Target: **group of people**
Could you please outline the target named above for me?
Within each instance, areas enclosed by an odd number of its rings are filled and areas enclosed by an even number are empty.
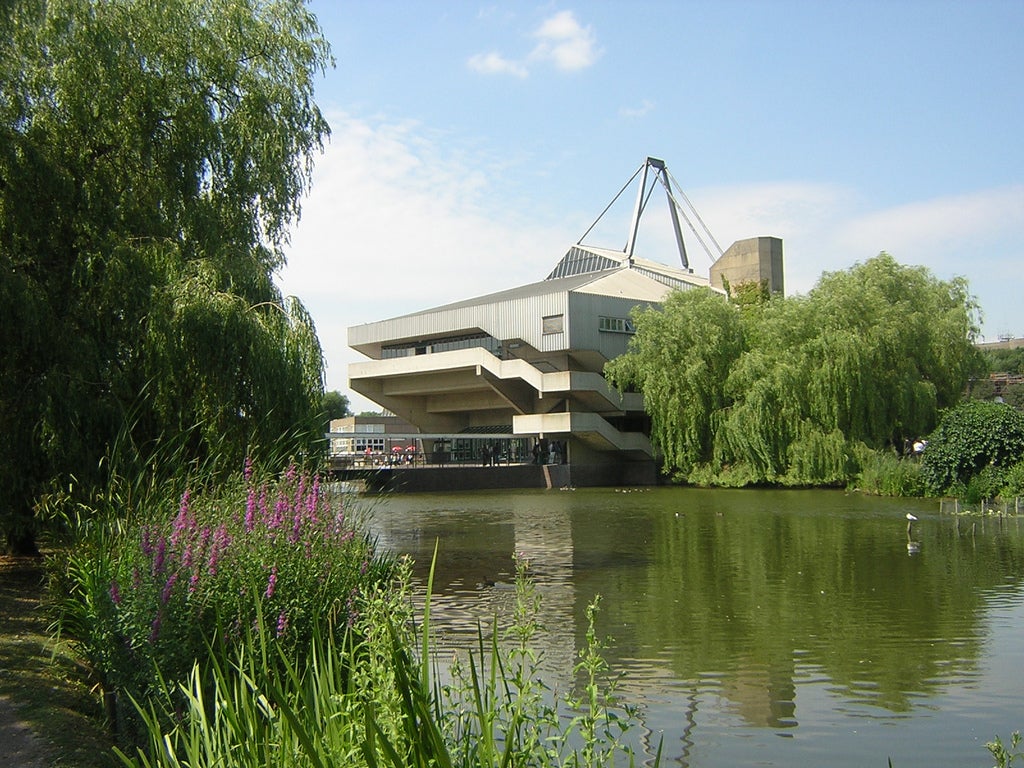
[[[533,463],[538,465],[549,464],[560,464],[565,463],[567,456],[564,442],[560,441],[550,441],[542,438],[536,441],[533,448]]]

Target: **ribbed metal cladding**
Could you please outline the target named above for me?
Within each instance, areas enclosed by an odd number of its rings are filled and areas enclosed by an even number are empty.
[[[572,246],[563,258],[546,278],[548,280],[595,272],[620,266],[620,263],[608,258],[594,253],[578,246]]]

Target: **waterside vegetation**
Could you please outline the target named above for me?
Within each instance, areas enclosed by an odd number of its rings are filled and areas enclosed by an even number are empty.
[[[1005,403],[962,402],[969,381],[988,368],[975,344],[981,312],[963,279],[938,280],[924,267],[906,267],[885,253],[847,270],[825,274],[807,295],[772,296],[752,285],[739,286],[726,301],[706,291],[676,292],[660,307],[635,312],[636,333],[626,354],[606,364],[607,377],[620,388],[642,391],[652,423],[652,439],[664,457],[664,471],[679,483],[722,486],[842,486],[895,495],[951,494],[1018,495],[1024,444],[1019,438],[1020,412]]]
[[[63,642],[76,649],[102,698],[120,762],[129,766],[293,766],[365,765],[370,766],[599,766],[633,764],[632,748],[624,737],[633,725],[632,712],[618,702],[593,624],[597,603],[590,608],[590,631],[564,696],[543,685],[536,674],[542,659],[531,642],[541,628],[542,608],[525,560],[517,560],[514,610],[510,620],[481,629],[478,648],[446,671],[441,684],[431,646],[429,606],[417,617],[410,596],[410,563],[379,552],[355,523],[359,519],[342,495],[329,494],[316,478],[292,468],[274,479],[248,465],[243,476],[225,484],[146,500],[142,514],[123,517],[88,515],[73,550],[62,551],[50,560],[54,627]]]

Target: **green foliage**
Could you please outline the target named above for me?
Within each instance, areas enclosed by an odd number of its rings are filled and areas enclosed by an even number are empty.
[[[329,62],[329,52],[313,17],[298,0],[233,0],[145,2],[138,0],[33,0],[12,4],[3,14],[4,55],[0,60],[0,306],[0,433],[0,527],[10,548],[31,549],[36,528],[31,507],[46,484],[74,475],[82,488],[105,484],[103,458],[131,412],[131,429],[140,444],[190,433],[189,453],[198,458],[229,450],[237,467],[249,444],[267,444],[284,431],[316,425],[323,385],[322,354],[310,319],[298,302],[282,297],[271,276],[283,263],[282,247],[310,177],[312,158],[329,129],[312,100],[314,77]]]
[[[355,608],[361,591],[390,577],[390,561],[375,556],[371,543],[358,536],[337,501],[325,493],[318,479],[290,471],[277,482],[251,480],[205,495],[183,494],[176,513],[152,509],[140,524],[111,535],[105,531],[66,552],[55,562],[51,579],[56,608],[56,628],[78,645],[108,695],[117,698],[118,732],[130,742],[137,724],[131,721],[128,697],[142,702],[159,686],[184,684],[197,660],[210,658],[244,643],[252,626],[263,621],[292,662],[301,665],[306,649],[324,626],[343,632],[355,619]]]
[[[1003,476],[1003,484],[999,494],[1003,499],[1012,499],[1020,497],[1024,497],[1024,461],[1021,461],[1006,470]]]
[[[671,294],[661,309],[646,309],[635,316],[637,332],[631,343],[631,352],[608,363],[604,371],[611,382],[621,389],[638,388],[643,392],[652,421],[652,439],[664,455],[667,464],[684,472],[711,457],[714,437],[713,415],[727,405],[721,383],[744,349],[740,311],[710,292],[694,290]]]
[[[324,420],[328,428],[331,420],[352,416],[348,397],[335,390],[324,393],[321,403],[321,408]]]
[[[148,744],[131,755],[119,752],[123,765],[141,767],[192,765],[263,766],[365,766],[371,768],[419,766],[496,768],[514,765],[557,766],[612,766],[617,755],[632,765],[632,753],[619,739],[635,722],[631,712],[617,707],[605,686],[606,670],[593,624],[597,603],[590,606],[587,642],[575,670],[582,685],[564,708],[537,679],[538,657],[531,648],[541,606],[523,560],[517,562],[516,602],[513,621],[500,643],[497,632],[486,642],[481,633],[479,654],[451,670],[452,683],[444,687],[431,682],[428,610],[417,633],[413,632],[408,593],[408,566],[400,566],[394,586],[363,591],[351,633],[341,639],[327,630],[313,634],[306,665],[291,664],[288,651],[275,641],[273,625],[258,621],[249,641],[205,668],[196,664],[186,681],[174,686],[164,683],[148,702],[137,702],[147,725]],[[413,651],[420,641],[424,649],[418,658]],[[167,727],[175,714],[178,727]]]
[[[1001,479],[992,475],[1017,463],[1024,457],[1024,414],[1005,404],[979,401],[965,401],[946,413],[937,428],[928,438],[928,444],[923,456],[922,471],[930,489],[938,494],[956,486],[967,487],[975,477],[975,491],[991,498],[1001,485]],[[978,477],[987,466],[993,468],[987,477]]]
[[[636,332],[627,354],[606,365],[606,375],[617,387],[640,389],[651,417],[653,442],[663,453],[666,471],[679,479],[717,484],[772,483],[791,485],[842,485],[856,476],[858,444],[874,450],[900,445],[933,429],[940,409],[956,404],[968,380],[982,365],[973,341],[977,333],[977,307],[963,280],[937,281],[925,268],[900,266],[886,253],[844,272],[826,273],[808,295],[788,298],[755,296],[735,306],[706,291],[684,291],[671,296],[660,310],[649,309],[636,316]]]
[[[1015,731],[1012,735],[1009,749],[1002,743],[998,736],[994,737],[993,741],[986,743],[985,746],[996,761],[995,768],[1011,768],[1018,759],[1024,760],[1024,752],[1018,750],[1021,740],[1021,735],[1019,731]]]
[[[983,348],[982,353],[989,373],[1001,373],[1024,374],[1024,346],[1019,346],[1013,349],[993,348]]]
[[[866,493],[895,497],[918,497],[927,495],[927,487],[921,471],[921,462],[897,455],[891,451],[873,451],[863,447],[857,451],[857,462],[860,468],[855,481],[856,488]]]

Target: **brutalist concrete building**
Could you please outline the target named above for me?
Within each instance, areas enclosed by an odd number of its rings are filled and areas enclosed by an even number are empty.
[[[425,456],[442,456],[450,462],[477,461],[481,449],[501,463],[560,467],[553,479],[549,468],[546,483],[577,485],[648,484],[657,481],[657,457],[651,444],[641,395],[614,391],[603,378],[604,364],[625,352],[633,331],[631,312],[638,307],[658,306],[672,290],[710,290],[724,295],[722,275],[731,286],[752,280],[782,292],[782,247],[779,239],[766,236],[738,242],[715,260],[708,278],[693,274],[688,264],[678,220],[678,205],[663,162],[648,157],[644,165],[629,244],[623,252],[575,244],[539,282],[349,329],[349,345],[369,359],[349,366],[350,388],[418,428]],[[647,179],[663,184],[670,204],[681,260],[678,268],[633,255],[636,228],[648,198]]]

